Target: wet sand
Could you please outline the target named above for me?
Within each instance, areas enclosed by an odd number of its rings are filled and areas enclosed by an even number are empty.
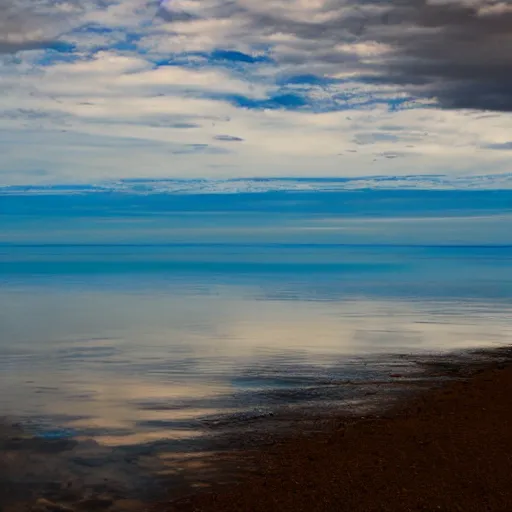
[[[214,511],[219,512],[356,511],[492,511],[501,512],[512,511],[512,365],[510,348],[474,354],[474,359],[460,363],[447,358],[430,364],[432,374],[456,377],[455,381],[446,381],[403,401],[383,414],[357,419],[341,416],[325,424],[324,432],[313,434],[295,433],[286,440],[260,448],[238,452],[236,463],[240,469],[241,481],[236,484],[218,486],[215,490],[156,505],[153,510],[171,512]]]
[[[307,411],[300,407],[252,421],[220,423],[220,430],[196,445],[173,445],[169,441],[110,449],[94,442],[70,439],[48,440],[27,436],[16,426],[0,427],[0,512],[147,511],[153,512],[232,511],[439,511],[512,511],[512,348],[491,351],[469,352],[422,359],[404,356],[403,373],[390,375],[386,382],[339,382],[329,386],[357,387],[365,405],[323,407]]]

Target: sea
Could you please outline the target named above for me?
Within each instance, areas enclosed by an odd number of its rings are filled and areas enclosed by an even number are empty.
[[[391,370],[381,362],[406,354],[434,354],[508,344],[512,337],[512,190],[330,189],[297,189],[163,190],[133,187],[102,190],[0,190],[0,415],[17,421],[42,437],[85,436],[113,446],[198,435],[205,420],[231,414],[263,414],[275,408],[321,400],[321,394],[304,393],[325,383],[348,379],[383,379]]]

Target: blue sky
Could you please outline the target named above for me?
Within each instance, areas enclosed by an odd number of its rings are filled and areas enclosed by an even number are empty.
[[[159,2],[139,0],[0,0],[0,186],[66,183],[94,183],[123,179],[203,178],[221,179],[260,176],[325,176],[352,177],[373,176],[444,175],[458,183],[468,183],[460,177],[479,176],[479,187],[504,186],[502,174],[510,172],[512,141],[512,102],[510,82],[512,9],[510,1],[480,0],[418,0],[405,9],[402,2],[374,0],[163,0]],[[433,183],[419,181],[420,186],[431,187]]]

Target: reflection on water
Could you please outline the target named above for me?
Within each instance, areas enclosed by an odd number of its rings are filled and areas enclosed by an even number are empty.
[[[3,413],[22,420],[44,434],[89,436],[112,444],[194,436],[200,431],[204,418],[247,410],[262,414],[277,404],[315,401],[323,396],[317,390],[321,383],[342,379],[375,379],[390,375],[385,365],[368,364],[381,354],[459,349],[507,342],[512,334],[510,289],[511,277],[511,250],[458,250],[424,249],[325,249],[320,259],[318,250],[295,249],[281,261],[302,260],[284,273],[277,263],[280,254],[266,257],[265,266],[247,261],[256,248],[228,248],[221,250],[244,263],[223,262],[220,248],[210,259],[221,263],[202,269],[200,249],[195,251],[196,266],[189,267],[166,250],[96,249],[96,259],[82,249],[61,249],[53,254],[42,248],[4,250],[0,276],[0,407]]]

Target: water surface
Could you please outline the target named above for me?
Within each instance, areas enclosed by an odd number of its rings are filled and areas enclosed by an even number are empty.
[[[307,403],[321,395],[308,392],[331,380],[386,378],[390,374],[386,365],[375,364],[383,354],[420,353],[508,343],[512,329],[512,236],[509,229],[512,194],[504,197],[488,192],[476,198],[438,193],[376,194],[359,192],[333,194],[267,194],[212,196],[0,197],[3,230],[0,251],[0,410],[46,435],[81,435],[116,444],[197,435],[205,419],[226,412],[266,411],[283,404]]]

